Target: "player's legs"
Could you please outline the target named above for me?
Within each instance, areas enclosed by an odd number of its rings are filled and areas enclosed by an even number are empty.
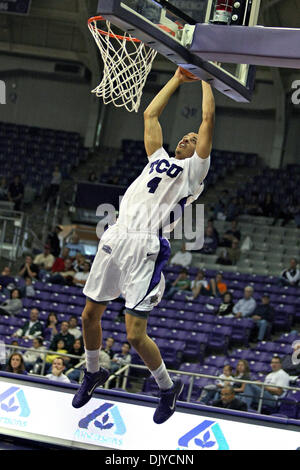
[[[180,379],[172,381],[168,373],[165,365],[162,359],[159,349],[153,340],[148,336],[146,331],[147,325],[147,313],[134,310],[127,310],[125,316],[127,335],[128,342],[133,346],[140,356],[156,381],[160,389],[160,398],[159,403],[153,418],[155,423],[161,424],[171,417],[175,410],[176,401],[183,389],[183,385]]]
[[[84,378],[79,389],[73,398],[72,404],[74,408],[79,408],[85,405],[90,399],[95,388],[104,384],[109,376],[109,371],[103,368],[100,368],[99,361],[100,350],[102,343],[102,337],[101,318],[106,308],[106,302],[97,302],[87,299],[85,307],[82,314],[82,321],[83,337],[85,349],[86,363],[86,368]]]
[[[127,340],[138,353],[150,371],[156,370],[162,363],[162,358],[159,349],[155,343],[147,334],[147,319],[134,316],[126,311],[125,317],[127,336]]]
[[[97,303],[87,299],[85,307],[82,313],[82,328],[84,344],[86,350],[96,350],[101,348],[102,342],[102,337],[101,318],[105,311],[106,307],[106,303]]]

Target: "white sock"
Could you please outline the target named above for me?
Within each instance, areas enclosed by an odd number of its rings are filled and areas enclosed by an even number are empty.
[[[173,385],[173,383],[166,369],[165,363],[163,361],[162,364],[156,370],[152,371],[150,371],[158,385],[161,390],[165,390],[170,389]]]
[[[86,364],[86,368],[88,372],[93,373],[98,372],[100,367],[99,361],[100,353],[100,348],[96,350],[86,350],[85,348]]]

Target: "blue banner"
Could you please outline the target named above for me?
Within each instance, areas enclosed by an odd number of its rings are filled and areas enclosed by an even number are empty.
[[[31,1],[32,0],[7,0],[3,1],[0,1],[0,13],[21,14],[28,14],[30,9]]]

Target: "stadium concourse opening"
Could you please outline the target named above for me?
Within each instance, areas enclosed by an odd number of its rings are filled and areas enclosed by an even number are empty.
[[[271,69],[270,57],[256,47],[257,37],[279,33],[288,45],[289,34],[300,35],[293,1],[253,1],[169,0],[79,1],[71,8],[68,0],[53,0],[50,7],[40,0],[0,2],[1,89],[0,104],[0,449],[77,449],[151,452],[154,466],[181,458],[177,451],[188,450],[194,458],[199,450],[294,450],[299,448],[300,399],[300,284],[299,251],[300,206],[298,145],[299,107],[294,95],[297,88],[298,50],[281,47]],[[218,29],[223,48],[221,62],[205,41]],[[228,37],[255,33],[247,50],[241,50],[242,41],[230,41]],[[91,31],[101,51],[112,52],[112,58],[100,58],[90,35]],[[254,48],[257,52],[255,63],[239,64],[237,53],[242,63]],[[115,102],[131,103],[138,96],[134,114]],[[178,66],[198,76],[191,82]],[[101,34],[99,20],[88,20],[101,14]],[[125,457],[118,452],[108,458]]]

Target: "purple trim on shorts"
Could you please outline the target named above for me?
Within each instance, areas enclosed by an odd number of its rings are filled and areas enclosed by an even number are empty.
[[[154,269],[150,283],[150,284],[145,295],[139,303],[135,306],[133,310],[138,306],[159,283],[161,279],[161,275],[162,271],[166,264],[170,256],[171,250],[170,245],[167,239],[159,236],[160,244],[160,248],[155,264]]]
[[[93,299],[87,296],[86,295],[86,299],[90,301],[91,302],[102,305],[108,305],[106,304],[110,301],[96,301]]]

